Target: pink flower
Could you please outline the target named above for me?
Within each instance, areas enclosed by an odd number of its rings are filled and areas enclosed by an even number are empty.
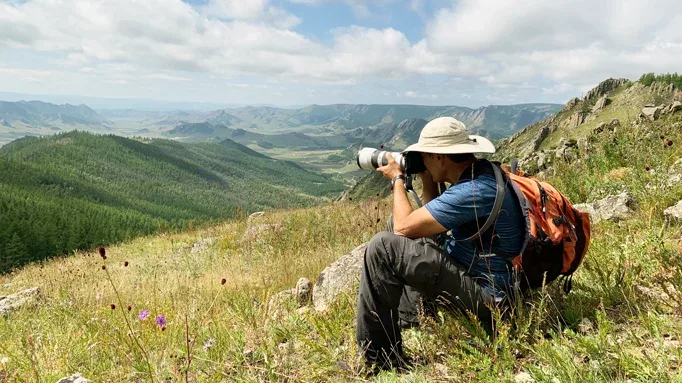
[[[166,319],[164,315],[158,315],[156,319],[156,324],[161,327],[164,328],[166,325]]]

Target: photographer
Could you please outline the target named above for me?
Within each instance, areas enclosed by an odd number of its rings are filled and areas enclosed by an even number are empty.
[[[505,189],[499,214],[493,225],[483,232],[478,232],[492,211],[498,191],[498,184],[490,162],[475,157],[474,153],[495,153],[495,146],[484,137],[469,135],[464,124],[453,118],[444,117],[431,120],[422,130],[418,143],[407,148],[404,152],[420,152],[427,171],[419,173],[423,186],[424,206],[413,211],[404,185],[405,177],[399,164],[387,153],[388,164],[376,169],[393,183],[393,232],[380,232],[372,238],[366,250],[358,300],[356,338],[367,364],[383,369],[405,367],[400,328],[417,325],[417,306],[421,297],[428,303],[434,302],[475,314],[489,332],[492,327],[491,308],[506,301],[510,287],[514,284],[513,268],[507,255],[518,254],[522,249],[525,233],[524,218],[518,201],[510,186],[500,183],[500,190]],[[439,196],[438,183],[451,183],[450,187]],[[442,245],[431,239],[442,234]]]

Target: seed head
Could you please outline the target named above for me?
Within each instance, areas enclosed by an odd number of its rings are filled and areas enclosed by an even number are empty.
[[[127,311],[131,311],[132,309],[132,308],[129,304],[127,307]]]
[[[665,136],[664,135],[660,135],[660,139],[663,140],[665,139]]]
[[[124,267],[127,267],[129,264],[129,262],[127,261],[124,262]]]
[[[380,147],[380,149],[383,149],[384,148],[384,144],[381,144]]]
[[[226,279],[224,278],[222,278],[221,281],[221,285],[224,285],[226,283]]]
[[[672,140],[668,140],[667,145],[668,147],[669,145],[669,147],[673,145],[673,141]]]
[[[106,270],[106,266],[105,265],[101,265],[101,269],[104,270]]]
[[[650,171],[650,167],[648,166],[646,167],[645,168],[645,169],[647,172]]]
[[[101,245],[98,249],[99,254],[102,258],[102,259],[106,260],[107,259],[106,254],[105,248],[102,246]]]
[[[112,310],[115,310],[116,306],[116,305],[112,303],[110,306]]]

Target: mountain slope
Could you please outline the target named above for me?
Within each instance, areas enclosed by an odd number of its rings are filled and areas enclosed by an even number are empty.
[[[218,143],[184,144],[167,140],[138,141],[116,136],[97,136],[79,131],[43,138],[28,138],[15,141],[0,149],[0,243],[7,243],[17,234],[23,246],[19,254],[4,254],[0,247],[0,260],[5,261],[5,268],[29,260],[34,260],[105,243],[114,242],[163,229],[175,229],[222,219],[267,207],[300,206],[319,203],[324,196],[331,196],[343,190],[342,185],[289,163],[271,159],[229,140]]]

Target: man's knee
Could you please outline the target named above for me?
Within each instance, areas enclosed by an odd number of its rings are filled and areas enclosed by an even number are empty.
[[[365,262],[372,270],[389,264],[391,255],[390,252],[391,243],[396,240],[398,236],[385,230],[374,235],[369,242],[365,254]]]

